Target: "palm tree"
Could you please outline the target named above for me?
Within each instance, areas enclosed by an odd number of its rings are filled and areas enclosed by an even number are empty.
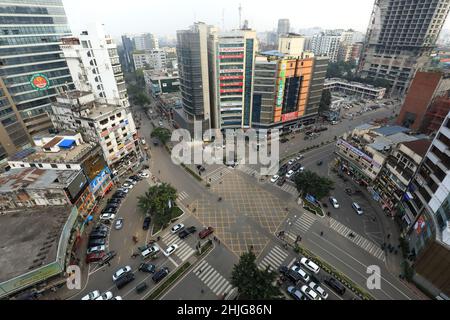
[[[144,215],[150,214],[154,218],[154,222],[159,225],[165,225],[170,222],[171,218],[171,210],[169,210],[169,201],[173,207],[176,201],[177,193],[176,189],[171,186],[171,184],[163,183],[158,186],[154,186],[150,187],[148,191],[144,193],[144,195],[138,197],[138,206]]]

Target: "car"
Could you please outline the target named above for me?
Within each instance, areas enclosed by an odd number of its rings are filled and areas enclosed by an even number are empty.
[[[291,170],[286,174],[285,178],[286,177],[288,179],[289,179],[295,175],[295,171]]]
[[[158,283],[159,282],[169,274],[169,268],[165,267],[161,269],[152,276],[152,280],[156,283]]]
[[[302,259],[301,257],[300,264],[302,265],[309,270],[314,273],[317,274],[320,272],[320,267],[315,263],[311,260],[305,257],[303,257]]]
[[[212,227],[207,227],[209,228],[206,228],[199,233],[199,237],[200,239],[204,239],[215,231],[214,230]]]
[[[352,205],[353,209],[355,210],[358,215],[362,215],[364,213],[362,209],[359,205],[358,203],[354,202]]]
[[[123,227],[123,223],[124,219],[122,218],[120,218],[116,220],[114,224],[115,231],[116,230],[121,230]]]
[[[285,143],[289,142],[289,139],[287,138],[281,138],[280,141],[280,143],[284,144]]]
[[[88,243],[89,248],[90,247],[106,245],[106,239],[104,238],[100,239],[90,239]]]
[[[87,253],[88,255],[93,253],[102,252],[106,250],[106,246],[102,245],[101,246],[97,246],[88,248]]]
[[[107,232],[101,231],[93,231],[95,232],[91,232],[89,236],[89,239],[102,239],[107,237]]]
[[[294,171],[297,171],[303,166],[299,163],[295,163],[292,167],[291,169]]]
[[[305,167],[301,166],[298,170],[298,171],[296,172],[301,173],[305,171]]]
[[[143,171],[144,172],[140,172],[139,175],[141,178],[149,178],[150,176],[151,175],[147,172]]]
[[[106,255],[104,251],[99,252],[91,253],[87,255],[85,260],[87,264],[95,262],[98,262],[102,260],[105,255]]]
[[[294,265],[291,269],[291,270],[299,275],[300,275],[301,279],[305,282],[309,282],[310,278],[308,274],[300,267],[296,265]]]
[[[122,198],[118,197],[114,197],[114,195],[112,199],[111,197],[108,201],[108,204],[120,204],[122,202]]]
[[[151,221],[151,217],[145,217],[143,224],[143,230],[148,230],[150,227]]]
[[[295,287],[294,286],[290,286],[287,288],[287,292],[296,300],[306,300],[306,298],[302,292]]]
[[[277,182],[277,186],[281,186],[280,187],[284,185],[286,181],[286,176],[285,178],[284,176],[280,178]]]
[[[335,209],[338,209],[340,206],[336,198],[332,197],[330,197],[329,200],[332,205]]]
[[[160,121],[159,124],[160,128],[161,127],[163,126],[163,122]]]
[[[312,282],[309,283],[309,287],[319,294],[323,299],[327,299],[328,298],[328,294],[319,284],[312,281]]]
[[[113,207],[111,207],[109,206],[102,210],[102,214],[105,213],[116,213],[118,209]]]
[[[103,265],[108,263],[118,254],[114,251],[111,251],[107,253],[102,259],[101,264]]]
[[[321,160],[317,162],[317,166],[322,166],[323,165],[323,161]]]
[[[304,157],[304,156],[300,154],[296,157],[296,161],[299,161],[303,159]]]
[[[180,239],[184,239],[185,238],[191,234],[195,233],[197,231],[195,226],[192,226],[188,228],[183,230],[179,233],[178,234],[178,235]]]
[[[271,178],[270,182],[271,180],[271,183],[273,183],[277,182],[280,177],[279,175],[275,175]]]
[[[171,228],[171,230],[172,234],[176,234],[177,233],[183,229],[184,229],[185,226],[182,224],[177,224]]]
[[[120,203],[116,203],[110,202],[106,205],[105,209],[110,209],[108,208],[117,209],[120,205]]]
[[[123,188],[131,189],[135,186],[133,184],[128,182],[124,182],[122,185]]]
[[[122,277],[121,277],[116,280],[115,283],[116,286],[119,290],[129,283],[133,281],[135,278],[135,277],[134,273],[130,273],[132,272],[124,274]]]
[[[283,275],[287,275],[289,272],[289,268],[286,266],[280,266],[278,269],[279,273],[281,273]]]
[[[141,180],[141,178],[134,176],[129,177],[126,181],[125,179],[125,183],[128,183],[134,186],[135,184],[136,186],[137,182]]]
[[[112,198],[117,198],[122,199],[126,197],[126,192],[122,191],[118,189],[118,191],[117,191],[113,194]]]
[[[111,300],[113,298],[113,294],[109,291],[107,292],[106,292],[101,295],[94,300]]]
[[[153,245],[151,246],[143,251],[142,251],[141,255],[143,259],[156,255],[160,250],[160,249],[157,245]]]
[[[178,245],[177,244],[173,244],[167,248],[164,253],[166,256],[170,256],[178,247]]]
[[[124,266],[126,267],[121,268],[114,273],[112,277],[113,281],[115,281],[124,275],[131,272],[131,270],[132,270],[130,266]]]
[[[322,299],[318,293],[317,293],[312,289],[306,285],[305,285],[301,287],[302,294],[303,292],[307,298],[311,300],[322,300]]]
[[[116,214],[112,213],[105,213],[100,215],[100,220],[104,220],[109,221],[114,220],[116,216]]]
[[[91,292],[83,297],[82,298],[81,300],[94,300],[100,296],[100,294],[99,290],[94,290],[96,291]]]
[[[333,290],[341,296],[345,294],[346,290],[346,288],[337,280],[333,278],[328,278],[330,279],[327,279],[323,282],[326,284]]]
[[[123,300],[121,296],[117,296],[111,299],[112,300]]]
[[[294,164],[296,160],[295,159],[291,159],[290,161],[289,159],[288,165],[290,166]]]
[[[120,193],[128,194],[129,190],[128,188],[120,187],[122,188],[118,188],[117,191],[122,192]]]
[[[139,271],[149,273],[155,273],[156,267],[155,265],[146,263],[141,263],[138,269]]]
[[[146,145],[146,143],[145,139],[141,139],[141,143],[144,145]]]

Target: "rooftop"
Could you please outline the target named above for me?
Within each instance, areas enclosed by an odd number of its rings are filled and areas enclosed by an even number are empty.
[[[44,208],[22,209],[17,212],[0,215],[0,241],[1,245],[0,264],[0,283],[21,275],[48,264],[56,260],[58,246],[62,230],[71,212],[71,206],[57,206]]]
[[[373,125],[368,123],[364,123],[366,124],[362,124],[356,127],[355,126],[355,130],[367,130],[377,127]]]
[[[41,149],[37,147],[27,149],[16,154],[8,160],[12,162],[37,163],[65,163],[69,164],[74,163],[81,163],[87,154],[94,149],[94,146],[87,143],[84,143],[79,145],[73,145],[73,147],[69,149],[63,149],[58,152],[45,152]],[[65,139],[60,144],[65,142],[69,140]]]
[[[426,154],[432,142],[431,141],[431,140],[426,139],[422,139],[420,140],[405,142],[402,144],[404,145],[414,152],[419,155],[423,158]]]
[[[410,132],[410,129],[404,127],[398,126],[385,126],[378,129],[372,130],[375,132],[381,135],[385,136],[389,136],[393,135],[397,133],[405,133]]]
[[[44,170],[37,168],[23,168],[19,169],[12,169],[0,175],[0,193],[9,193],[28,188],[31,189],[61,189],[67,187],[79,173],[78,171],[70,170]]]

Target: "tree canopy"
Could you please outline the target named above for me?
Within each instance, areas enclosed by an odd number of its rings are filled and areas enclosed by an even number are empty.
[[[304,171],[296,176],[295,181],[296,186],[298,191],[304,195],[308,194],[312,195],[318,199],[322,199],[330,194],[331,190],[333,190],[334,186],[334,182],[328,178],[322,177],[315,173],[310,171]]]
[[[152,139],[153,138],[157,138],[164,144],[168,142],[171,138],[171,131],[165,128],[157,127],[159,128],[155,128],[151,134]]]
[[[319,108],[319,112],[323,113],[321,112],[329,111],[331,106],[332,98],[331,92],[328,90],[323,90],[320,104]]]
[[[252,250],[242,254],[238,263],[239,264],[234,265],[231,278],[231,282],[233,286],[237,287],[240,299],[253,300],[272,300],[280,297],[281,295],[278,287],[276,287],[273,283],[276,279],[277,275],[276,273],[267,269],[265,270],[260,270],[257,266],[256,261],[256,257]]]
[[[169,223],[172,217],[171,215],[171,211],[169,208],[169,200],[172,206],[175,206],[175,201],[177,197],[177,190],[170,185],[166,183],[162,183],[161,185],[155,186],[150,187],[148,191],[143,195],[138,197],[138,207],[145,215],[149,214],[153,217],[155,224],[161,225],[165,225]]]

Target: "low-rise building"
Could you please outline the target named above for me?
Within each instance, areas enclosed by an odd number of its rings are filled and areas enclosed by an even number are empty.
[[[383,99],[386,93],[386,88],[376,87],[366,84],[355,82],[350,82],[344,79],[338,78],[331,78],[325,80],[325,85],[324,89],[329,90],[332,92],[341,92],[349,95],[353,95],[358,96],[364,99],[368,99],[377,100]]]
[[[92,93],[86,92],[74,91],[65,93],[57,96],[56,101],[52,106],[53,111],[52,118],[55,128],[79,132],[82,134],[84,140],[90,142],[100,145],[105,160],[108,166],[111,170],[126,171],[129,167],[123,165],[125,160],[129,160],[129,165],[137,161],[139,140],[134,121],[130,109],[119,105],[103,104],[96,101]]]
[[[147,87],[152,94],[152,95],[157,96],[161,94],[165,94],[172,93],[180,91],[180,82],[179,77],[178,70],[144,70],[144,76]]]

